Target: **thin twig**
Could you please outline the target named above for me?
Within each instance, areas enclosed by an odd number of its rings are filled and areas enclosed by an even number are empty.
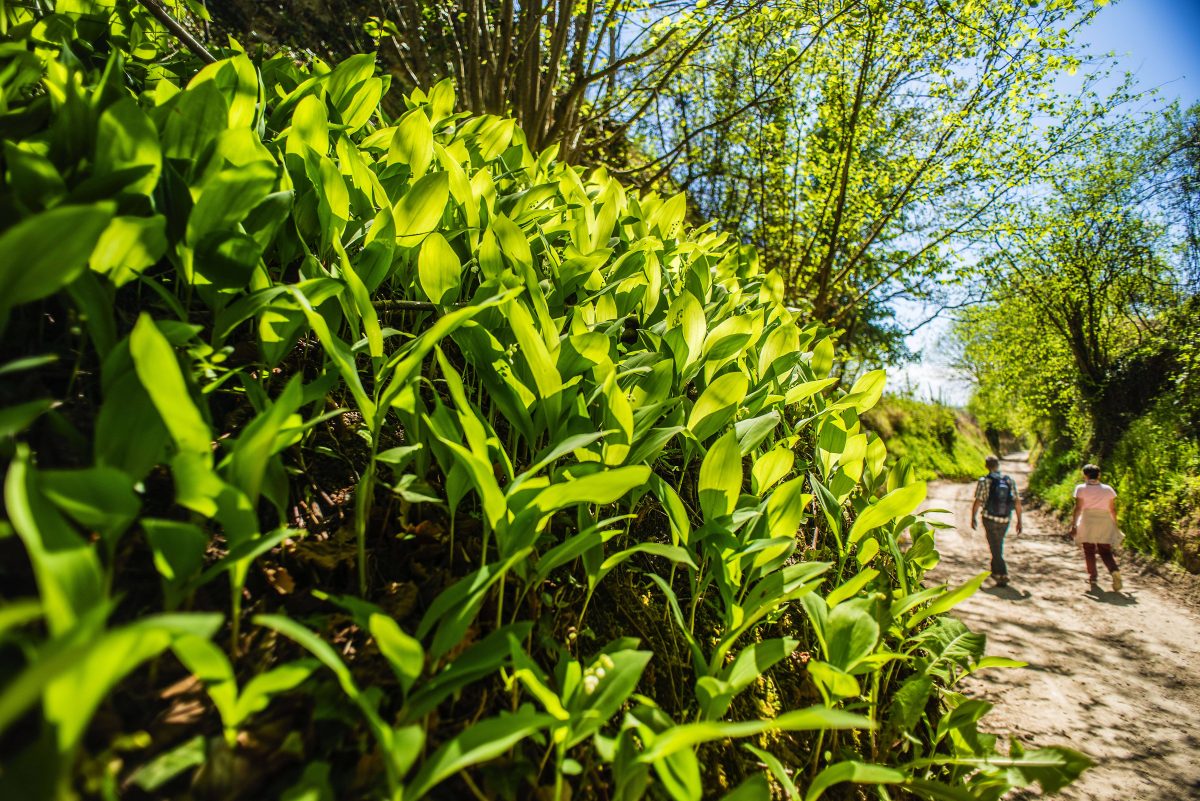
[[[217,59],[188,31],[177,21],[155,0],[139,0],[140,4],[190,50],[198,57],[207,64],[215,63]]]

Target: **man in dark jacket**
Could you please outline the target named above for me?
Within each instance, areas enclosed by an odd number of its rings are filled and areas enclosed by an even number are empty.
[[[1014,511],[1016,516],[1015,534],[1019,535],[1022,530],[1022,506],[1015,482],[1011,477],[999,472],[1000,460],[996,455],[990,455],[984,460],[989,473],[978,480],[971,512],[971,528],[976,531],[979,509],[983,507],[983,522],[991,554],[991,573],[998,587],[1008,585],[1008,572],[1003,553],[1005,537]]]

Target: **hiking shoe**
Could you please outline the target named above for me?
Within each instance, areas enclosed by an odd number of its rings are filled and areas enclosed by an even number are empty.
[[[1087,579],[1088,589],[1090,591],[1099,591],[1098,581],[1096,577],[1090,577]]]
[[[1112,588],[1114,592],[1119,592],[1122,587],[1122,579],[1119,571],[1112,571],[1111,574]]]
[[[1004,587],[1008,585],[1009,581],[1008,576],[997,576],[995,579],[996,586],[1000,587]]]

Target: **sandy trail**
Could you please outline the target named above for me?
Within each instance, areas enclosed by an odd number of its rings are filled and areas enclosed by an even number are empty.
[[[966,680],[970,693],[996,704],[996,709],[983,720],[984,728],[1027,744],[1066,744],[1091,756],[1098,764],[1055,798],[1085,801],[1175,801],[1200,797],[1200,614],[1179,599],[1168,582],[1118,554],[1125,585],[1121,593],[1112,592],[1101,563],[1101,592],[1089,591],[1080,548],[1061,539],[1062,527],[1043,513],[1026,512],[1024,533],[1015,539],[1010,528],[1006,548],[1011,584],[1003,589],[986,582],[984,589],[958,607],[954,613],[973,629],[988,635],[988,653],[1026,660],[1030,667],[1019,670],[986,670]],[[956,527],[939,531],[938,548],[943,559],[930,578],[955,585],[988,568],[989,554],[983,531],[970,531],[971,484],[932,482],[926,507],[952,510],[944,519]],[[1029,468],[1024,460],[1006,459],[1001,467],[1024,489]]]

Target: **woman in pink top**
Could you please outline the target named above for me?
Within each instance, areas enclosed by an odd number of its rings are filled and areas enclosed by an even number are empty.
[[[1087,464],[1082,469],[1086,482],[1076,486],[1074,493],[1075,505],[1072,520],[1071,534],[1082,547],[1088,574],[1089,586],[1094,588],[1097,583],[1096,556],[1098,552],[1111,575],[1113,592],[1120,591],[1122,584],[1120,573],[1111,549],[1122,541],[1123,537],[1117,526],[1115,507],[1117,495],[1112,486],[1100,483],[1100,468],[1093,464]]]

